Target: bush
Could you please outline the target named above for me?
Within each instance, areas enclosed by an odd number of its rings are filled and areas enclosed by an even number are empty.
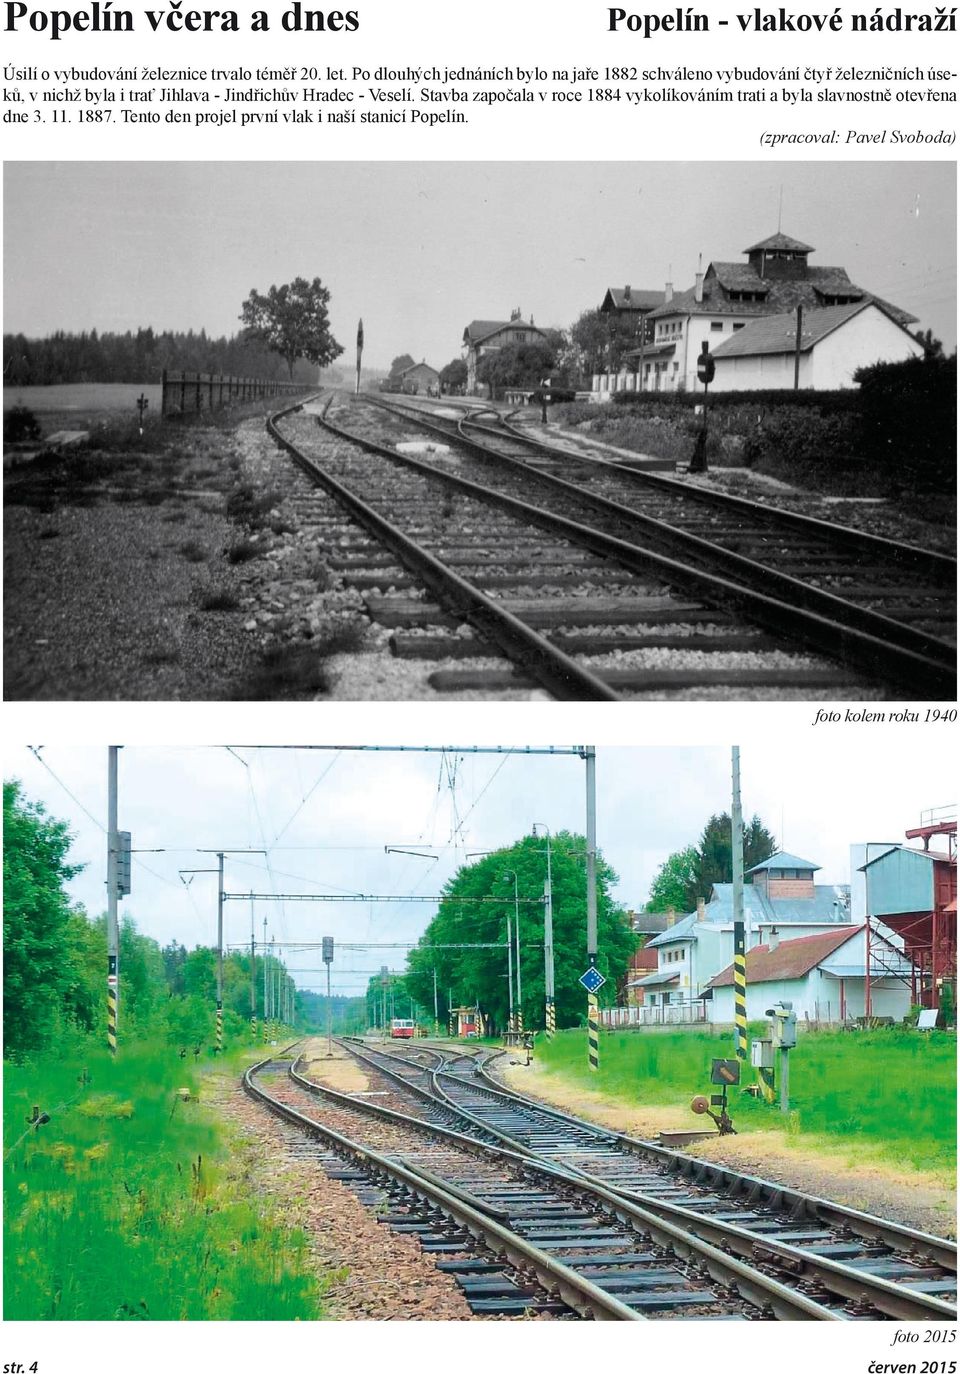
[[[41,427],[34,414],[30,409],[22,405],[15,405],[8,411],[4,412],[3,435],[5,442],[11,443],[32,442],[40,439],[42,434]]]
[[[861,441],[863,452],[895,491],[937,491],[947,494],[954,492],[956,473],[956,356],[949,359],[917,358],[894,364],[882,363],[858,371],[854,378],[860,383]]]

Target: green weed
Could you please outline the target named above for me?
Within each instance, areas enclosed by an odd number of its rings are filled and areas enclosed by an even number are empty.
[[[246,1197],[229,1171],[228,1144],[220,1124],[197,1102],[177,1099],[178,1088],[188,1087],[192,1099],[202,1090],[202,1074],[166,1048],[128,1046],[114,1063],[104,1052],[83,1052],[90,1084],[78,1083],[80,1063],[72,1056],[4,1067],[5,1208],[4,1318],[19,1320],[289,1320],[318,1318],[320,1285],[309,1270],[306,1238],[301,1232],[280,1224],[261,1201]],[[26,1124],[36,1103],[51,1119],[33,1130]]]

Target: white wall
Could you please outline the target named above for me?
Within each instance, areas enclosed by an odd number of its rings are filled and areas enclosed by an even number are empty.
[[[814,360],[812,385],[818,390],[853,387],[853,373],[860,367],[879,362],[896,362],[923,355],[923,346],[875,306],[870,305],[816,344],[812,351]]]

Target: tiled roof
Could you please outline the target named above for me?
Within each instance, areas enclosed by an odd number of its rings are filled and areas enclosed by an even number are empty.
[[[511,328],[520,328],[542,333],[533,323],[519,319],[504,321],[493,321],[475,320],[470,322],[464,331],[463,341],[467,343],[476,344],[503,330]]]
[[[625,288],[609,287],[604,298],[601,308],[606,304],[608,297],[616,309],[637,310],[650,310],[663,303],[665,298],[665,290],[650,290],[631,288],[629,301],[625,296]]]
[[[661,932],[667,928],[668,922],[668,917],[666,913],[658,913],[642,911],[631,913],[631,928],[638,934],[648,934]]]
[[[816,250],[812,247],[779,232],[742,251],[749,253],[762,250],[769,251],[789,251],[810,253]]]
[[[747,870],[751,873],[762,871],[772,868],[778,868],[808,869],[812,872],[819,870],[820,866],[785,851],[778,851],[767,859]]]
[[[401,371],[400,376],[405,377],[410,373],[414,372],[421,369],[427,371],[435,376],[439,376],[439,371],[423,361],[419,363],[414,363]]]
[[[679,972],[668,973],[656,972],[645,977],[629,981],[627,986],[634,987],[646,987],[664,985],[679,982]]]
[[[835,950],[839,948],[861,930],[862,926],[847,926],[840,929],[780,942],[776,949],[771,950],[768,945],[760,945],[748,951],[746,957],[746,982],[750,984],[801,978]],[[733,985],[733,963],[711,979],[708,988]]]
[[[712,262],[704,276],[701,302],[696,301],[696,287],[675,294],[670,302],[659,306],[648,315],[650,319],[666,318],[675,315],[735,315],[742,318],[761,317],[790,312],[799,304],[810,310],[824,308],[824,299],[836,296],[853,297],[862,302],[873,302],[898,323],[905,325],[915,322],[916,317],[854,284],[842,267],[808,265],[803,276],[796,278],[761,278],[750,264],[735,262]],[[725,292],[763,293],[760,301],[729,301]]]
[[[821,884],[814,885],[812,898],[768,898],[759,887],[747,883],[743,890],[744,917],[756,925],[803,923],[829,925],[843,925],[849,930],[849,915],[845,900],[849,890],[845,887]],[[648,948],[660,948],[676,940],[697,938],[698,926],[730,925],[733,920],[733,883],[714,884],[711,899],[705,907],[705,922],[697,922],[696,913],[686,915],[647,943]]]
[[[795,313],[768,316],[752,321],[713,350],[714,358],[720,358],[751,355],[792,354],[796,348],[797,321]],[[845,305],[806,310],[803,315],[800,346],[800,352],[807,352],[828,335],[873,304],[869,299]]]
[[[631,358],[642,358],[646,361],[658,358],[665,358],[674,356],[676,349],[676,341],[671,343],[656,345],[649,345],[642,349],[635,349],[627,351],[623,356]]]

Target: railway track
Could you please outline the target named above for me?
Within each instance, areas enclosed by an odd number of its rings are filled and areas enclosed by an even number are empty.
[[[837,1303],[827,1295],[788,1286],[776,1275],[746,1264],[591,1181],[573,1177],[547,1163],[396,1110],[316,1085],[287,1061],[266,1060],[244,1075],[244,1090],[314,1143],[318,1165],[342,1180],[368,1204],[377,1206],[385,1223],[416,1235],[455,1278],[476,1315],[550,1314],[561,1317],[607,1320],[682,1319],[773,1320],[843,1320],[864,1315],[861,1303]]]
[[[852,1298],[871,1287],[871,1303],[892,1318],[947,1320],[956,1319],[956,1246],[952,1243],[861,1212],[603,1128],[522,1097],[488,1079],[483,1068],[484,1056],[469,1065],[461,1054],[449,1059],[446,1051],[388,1052],[350,1045],[364,1062],[391,1077],[430,1109],[437,1103],[458,1113],[487,1139],[496,1137],[505,1147],[529,1153],[577,1176],[585,1177],[748,1261],[761,1257],[784,1273],[815,1282],[834,1295]]]
[[[538,685],[559,699],[708,698],[712,695],[787,699],[863,697],[890,692],[934,700],[952,691],[952,652],[928,627],[919,631],[812,586],[801,597],[791,583],[767,592],[771,570],[695,535],[543,470],[542,458],[533,463],[499,451],[448,428],[487,429],[475,416],[439,427],[419,414],[376,405],[352,407],[350,431],[323,415],[288,410],[270,419],[271,434],[310,478],[338,500],[364,529],[351,540],[340,539],[331,565],[365,594],[370,615],[391,628],[397,656],[471,661],[471,667],[450,666],[430,678],[437,690],[482,689],[492,694]],[[412,456],[380,443],[385,422],[401,437],[414,425],[457,452]],[[603,465],[590,468],[607,484],[633,481]],[[510,434],[497,440],[502,446],[520,442]],[[667,547],[682,534],[688,548]]]

